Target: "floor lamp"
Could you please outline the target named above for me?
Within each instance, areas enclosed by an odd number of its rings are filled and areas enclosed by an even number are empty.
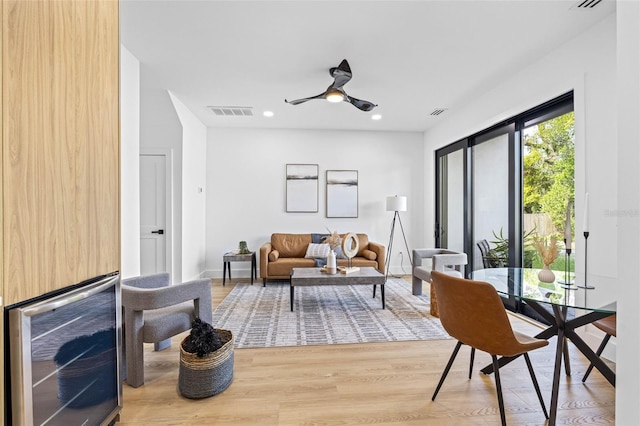
[[[390,264],[396,221],[397,220],[400,226],[402,233],[409,260],[413,269],[413,265],[401,219],[399,212],[407,210],[407,197],[403,196],[391,196],[386,198],[386,210],[395,212],[392,221],[386,261],[386,269],[385,280],[388,279]]]

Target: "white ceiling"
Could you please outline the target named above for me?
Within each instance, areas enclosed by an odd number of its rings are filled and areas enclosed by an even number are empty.
[[[120,6],[121,43],[141,61],[142,88],[170,90],[209,127],[232,127],[424,131],[463,105],[465,101],[478,96],[614,12],[615,0],[605,0],[591,10],[576,9],[577,0],[546,0],[352,1],[200,1],[122,0]],[[283,101],[319,95],[333,82],[328,69],[338,65],[342,59],[348,59],[354,77],[344,88],[349,95],[379,104],[372,112],[363,112],[347,103],[332,104],[324,100],[315,100],[294,106]],[[207,109],[208,105],[253,107],[254,117],[217,117]],[[448,108],[440,117],[429,116],[435,108]],[[276,115],[270,119],[262,116],[263,110],[272,110]],[[370,120],[374,112],[383,115],[380,121]]]

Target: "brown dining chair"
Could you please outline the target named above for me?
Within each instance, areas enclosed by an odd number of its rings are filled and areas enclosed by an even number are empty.
[[[476,349],[489,353],[492,358],[497,394],[502,425],[506,425],[505,414],[499,371],[498,356],[513,357],[523,355],[544,414],[548,420],[548,414],[527,352],[547,345],[548,341],[528,336],[512,329],[503,304],[494,287],[489,283],[454,277],[434,270],[431,275],[437,298],[441,323],[449,335],[458,341],[432,397],[434,401],[451,367],[460,348],[463,344],[471,347],[471,359],[469,371],[470,379],[473,366],[473,360]]]
[[[605,347],[612,336],[616,337],[617,319],[617,315],[613,314],[600,320],[594,321],[592,324],[606,334],[596,352],[596,356],[600,357]],[[591,372],[594,366],[593,364],[590,364],[581,382],[585,382],[587,378]]]

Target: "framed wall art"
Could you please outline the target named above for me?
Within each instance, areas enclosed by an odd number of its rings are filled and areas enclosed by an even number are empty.
[[[326,170],[326,218],[358,218],[358,170]]]
[[[318,186],[319,168],[317,164],[286,164],[286,212],[309,212],[318,213]]]

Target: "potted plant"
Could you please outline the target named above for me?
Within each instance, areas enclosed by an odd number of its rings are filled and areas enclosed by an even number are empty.
[[[230,330],[214,329],[211,325],[196,318],[193,323],[190,334],[181,342],[180,349],[179,391],[183,396],[194,399],[212,396],[224,391],[231,383],[233,376],[234,353],[233,348],[233,336]]]
[[[495,231],[493,231],[494,240],[489,243],[494,245],[489,251],[486,258],[490,263],[492,267],[504,267],[508,265],[508,259],[509,241],[507,237],[503,236],[503,231],[502,227],[497,235]],[[536,251],[536,250],[532,248],[532,241],[535,229],[532,230],[523,234],[523,267],[532,267]]]

